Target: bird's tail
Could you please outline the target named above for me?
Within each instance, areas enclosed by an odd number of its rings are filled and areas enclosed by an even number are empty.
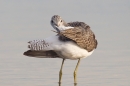
[[[58,58],[57,52],[56,54],[55,52],[51,50],[47,51],[35,51],[29,50],[23,53],[25,56],[35,57],[40,58]]]

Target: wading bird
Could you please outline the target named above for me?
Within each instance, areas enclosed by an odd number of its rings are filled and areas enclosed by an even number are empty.
[[[72,22],[66,23],[60,16],[56,15],[52,16],[52,17],[50,22],[53,28],[57,31],[57,35],[51,36],[42,40],[35,40],[27,42],[30,44],[28,46],[29,50],[25,52],[24,51],[24,55],[33,57],[46,58],[63,58],[61,68],[59,74],[59,83],[61,83],[62,74],[62,70],[65,58],[66,59],[77,60],[78,58],[78,62],[74,71],[74,82],[76,85],[77,81],[77,71],[80,61],[81,58],[85,58],[89,56],[93,53],[94,49],[96,49],[98,43],[95,37],[95,35],[90,28],[91,27],[83,22],[81,22],[75,21],[77,22]]]

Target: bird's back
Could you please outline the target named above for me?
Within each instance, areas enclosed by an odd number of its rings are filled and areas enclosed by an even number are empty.
[[[62,41],[66,40],[70,41],[71,40],[77,43],[77,45],[85,49],[90,52],[91,51],[95,49],[96,49],[98,43],[95,37],[95,35],[90,28],[91,27],[83,22],[69,22],[71,23],[67,23],[69,27],[70,26],[75,28],[65,29],[67,30],[62,30],[60,34],[60,38],[63,38],[60,40],[64,40]]]

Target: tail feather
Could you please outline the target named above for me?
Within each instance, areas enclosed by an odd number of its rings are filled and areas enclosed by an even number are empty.
[[[42,51],[43,50],[47,51],[45,50],[52,50],[51,45],[50,47],[49,43],[44,40],[35,40],[27,42],[29,43],[28,48],[31,50],[36,50],[40,51],[41,50]]]
[[[56,52],[55,54],[55,52],[51,50],[47,51],[35,51],[29,50],[23,53],[25,56],[35,57],[42,58],[58,58],[60,56],[58,56]]]

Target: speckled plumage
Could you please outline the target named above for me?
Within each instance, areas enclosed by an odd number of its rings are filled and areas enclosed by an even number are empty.
[[[56,35],[51,36],[47,38],[45,38],[41,40],[35,40],[27,42],[29,43],[28,48],[30,49],[23,53],[24,55],[32,57],[45,58],[63,58],[61,68],[59,74],[59,85],[61,82],[62,74],[62,70],[65,58],[66,59],[77,60],[78,58],[78,62],[74,71],[74,80],[75,86],[77,83],[77,72],[80,61],[81,58],[85,58],[89,56],[93,53],[94,49],[96,49],[97,45],[97,41],[94,34],[91,30],[89,26],[83,22],[77,22],[79,21],[66,23],[60,16],[56,15],[55,14],[52,18],[50,24],[51,22],[52,27],[56,30],[58,34]]]
[[[64,30],[60,32],[60,36],[66,36],[64,37],[63,38],[63,40],[67,39],[65,37],[66,37],[72,40],[77,43],[78,47],[79,45],[80,47],[85,49],[89,52],[93,50],[94,49],[96,49],[97,45],[97,40],[95,38],[94,34],[90,31],[88,30],[90,30],[88,27],[87,31],[83,29],[81,28],[83,27],[75,27],[75,28]]]
[[[83,22],[81,22],[75,21],[77,22],[72,22],[66,23],[60,16],[56,15],[55,15],[51,18],[54,19],[50,21],[55,21],[55,19],[57,23],[57,27],[53,26],[54,27],[58,29],[59,29],[59,37],[60,35],[59,39],[62,41],[69,41],[71,40],[75,42],[75,44],[76,42],[79,47],[80,45],[80,47],[85,49],[89,52],[95,49],[96,49],[98,43],[96,39],[95,40],[95,35],[90,28],[91,27]],[[74,28],[71,28],[63,29],[66,27],[73,27]],[[61,27],[64,26],[65,26],[65,27]],[[63,22],[60,22],[61,21]]]

